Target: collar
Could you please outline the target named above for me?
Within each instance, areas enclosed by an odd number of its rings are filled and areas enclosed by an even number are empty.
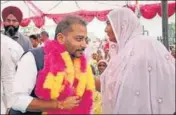
[[[6,35],[11,38],[15,40],[17,40],[19,37],[19,32],[15,32],[17,33],[13,36],[8,35],[10,34],[6,34],[5,30],[4,33],[4,35]]]

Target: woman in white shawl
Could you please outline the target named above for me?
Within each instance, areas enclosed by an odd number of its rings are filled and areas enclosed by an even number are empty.
[[[117,43],[118,46],[116,55],[112,57],[108,66],[101,76],[101,88],[103,108],[103,113],[106,114],[173,114],[175,111],[175,60],[163,45],[158,41],[152,38],[143,36],[142,33],[142,28],[139,21],[133,12],[127,8],[120,8],[109,12],[108,17],[107,26],[105,30],[109,37],[110,41]]]

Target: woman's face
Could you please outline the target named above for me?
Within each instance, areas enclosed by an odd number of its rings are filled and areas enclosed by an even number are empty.
[[[102,74],[106,68],[107,66],[108,65],[104,62],[100,62],[98,65],[98,69],[100,74]]]
[[[115,35],[113,31],[112,27],[109,21],[109,20],[106,21],[106,25],[105,32],[106,32],[108,36],[110,41],[113,42],[117,42],[115,36]]]

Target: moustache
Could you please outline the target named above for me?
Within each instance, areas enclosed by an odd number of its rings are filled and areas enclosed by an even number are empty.
[[[10,26],[4,26],[5,32],[7,34],[11,36],[15,35],[19,28],[19,27],[20,26],[16,27],[12,25],[8,25]]]
[[[78,49],[75,51],[80,51],[84,52],[85,50],[85,48],[81,48],[83,49]]]

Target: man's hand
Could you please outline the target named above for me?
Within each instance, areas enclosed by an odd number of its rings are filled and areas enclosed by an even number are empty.
[[[27,108],[27,111],[34,112],[41,112],[49,110],[55,110],[59,108],[62,109],[68,109],[68,110],[73,108],[79,105],[80,101],[79,97],[77,96],[72,96],[67,98],[63,101],[59,101],[55,100],[45,101],[40,99],[34,98]]]
[[[58,102],[58,108],[64,109],[68,109],[69,110],[75,107],[79,106],[80,100],[81,99],[77,96],[74,96],[66,98],[63,102]]]

